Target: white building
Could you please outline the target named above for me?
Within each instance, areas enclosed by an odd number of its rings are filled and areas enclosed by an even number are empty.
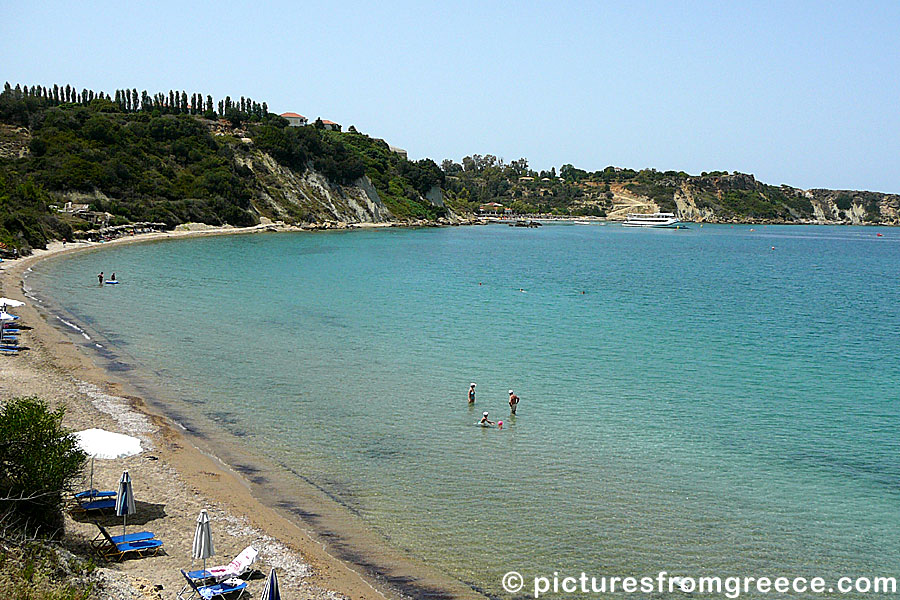
[[[293,112],[286,112],[279,115],[289,121],[289,126],[295,127],[300,126],[304,126],[308,124],[308,119],[303,116]]]
[[[404,159],[408,159],[408,155],[406,150],[389,144],[389,147],[390,151],[399,155]]]

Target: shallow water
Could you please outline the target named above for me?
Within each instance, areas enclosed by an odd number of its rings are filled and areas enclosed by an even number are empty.
[[[391,544],[481,590],[500,595],[500,575],[514,568],[529,577],[554,572],[644,576],[662,570],[693,575],[896,575],[900,559],[900,361],[900,230],[879,228],[790,226],[693,226],[688,230],[630,230],[617,226],[549,226],[532,231],[501,226],[213,237],[125,246],[41,262],[28,279],[29,285],[60,302],[75,324],[97,333],[127,359],[125,367],[150,376],[194,411],[240,437],[241,443],[307,477],[350,508]],[[484,409],[505,422],[503,431],[473,426]],[[511,417],[505,400],[510,387],[522,398],[517,417]],[[120,286],[99,288],[95,274],[117,272]],[[465,404],[469,381],[478,382],[476,407]]]

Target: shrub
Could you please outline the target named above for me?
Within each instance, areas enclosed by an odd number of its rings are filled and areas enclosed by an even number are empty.
[[[14,525],[49,536],[61,531],[63,494],[71,489],[85,462],[86,456],[71,433],[62,426],[63,409],[50,410],[46,403],[35,396],[12,399],[0,409],[0,496],[5,514]]]

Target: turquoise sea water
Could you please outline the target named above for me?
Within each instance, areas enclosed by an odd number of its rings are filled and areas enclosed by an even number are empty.
[[[613,224],[516,229],[504,226],[216,237],[125,246],[42,262],[28,280],[30,287],[64,305],[66,317],[86,326],[195,412],[239,436],[242,443],[307,477],[356,512],[389,543],[479,590],[501,596],[500,575],[514,568],[528,577],[554,572],[644,576],[662,570],[690,575],[900,576],[900,229],[794,226],[694,226],[688,230],[629,230]],[[506,424],[502,431],[474,426],[483,409]],[[99,288],[96,272],[117,273],[121,286]],[[522,398],[518,415],[511,418],[506,402],[509,387]],[[467,407],[466,390],[477,381],[477,406]]]

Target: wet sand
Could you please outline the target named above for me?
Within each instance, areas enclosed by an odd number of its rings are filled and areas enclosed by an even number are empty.
[[[94,248],[159,239],[259,232],[270,227],[144,234],[101,244],[54,244],[30,257],[0,263],[0,294],[29,303],[16,311],[22,323],[34,328],[21,334],[19,343],[29,348],[15,356],[0,357],[0,398],[35,395],[66,410],[65,425],[74,430],[96,427],[140,437],[145,450],[140,455],[120,460],[94,462],[94,488],[114,490],[123,468],[128,468],[134,483],[137,512],[128,522],[128,531],[153,531],[164,543],[165,552],[159,556],[128,560],[111,567],[125,575],[138,596],[170,598],[185,583],[178,570],[192,567],[190,552],[196,516],[202,507],[210,511],[216,555],[207,564],[226,564],[248,544],[261,551],[256,567],[265,572],[277,567],[284,597],[376,599],[407,597],[432,598],[484,598],[475,591],[390,549],[342,508],[299,474],[278,486],[278,465],[246,461],[239,444],[222,444],[199,428],[188,432],[167,415],[167,398],[145,396],[120,373],[111,372],[76,344],[57,319],[24,296],[21,276],[33,263],[49,256]],[[90,519],[66,515],[66,543],[87,554],[89,542],[98,531]],[[114,533],[121,533],[122,522],[113,514],[97,519]],[[264,581],[252,581],[247,588],[254,597],[260,593]]]

